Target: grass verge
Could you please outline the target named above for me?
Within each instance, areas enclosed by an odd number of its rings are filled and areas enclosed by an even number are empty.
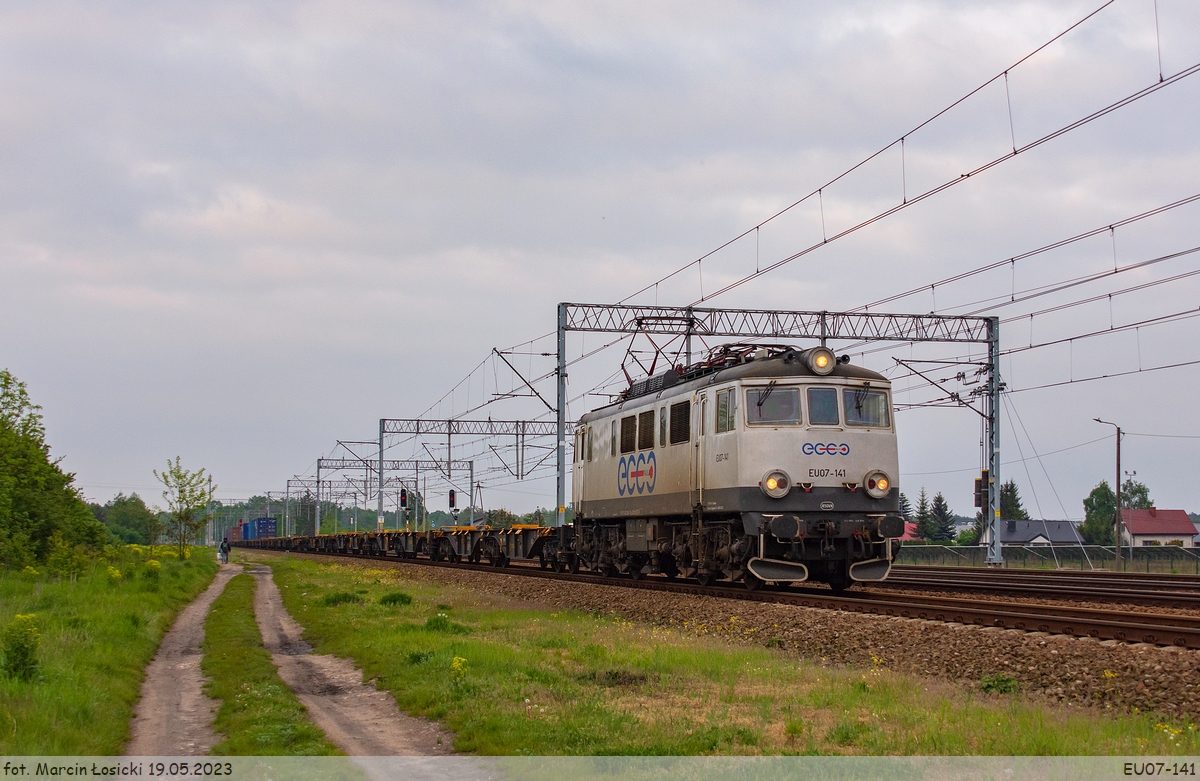
[[[304,627],[317,652],[350,657],[409,713],[436,719],[456,733],[455,749],[486,754],[616,754],[639,755],[751,754],[980,755],[1193,754],[1200,748],[1195,725],[1167,723],[1146,714],[1119,715],[1052,705],[1013,694],[982,694],[954,684],[894,673],[877,664],[869,669],[835,668],[801,660],[769,648],[753,647],[631,623],[613,615],[512,608],[498,595],[404,579],[404,571],[270,557],[287,609]],[[399,589],[413,597],[411,604],[381,604],[381,596]],[[362,601],[326,604],[331,593],[356,593]]]
[[[279,676],[268,651],[264,649],[255,618],[253,604],[256,586],[253,576],[244,573],[231,579],[221,596],[215,601],[205,623],[202,669],[211,680],[206,686],[206,693],[222,701],[213,727],[226,738],[211,750],[216,755],[265,755],[284,756],[341,754],[339,750],[327,741],[322,731],[308,720],[305,708]]]
[[[156,552],[130,547],[96,559],[76,578],[55,578],[47,575],[0,570],[0,627],[8,627],[16,615],[33,615],[40,638],[36,652],[37,672],[29,681],[0,674],[0,753],[11,755],[106,755],[120,753],[129,736],[129,725],[146,668],[179,610],[193,600],[211,581],[218,567],[212,551],[193,548],[191,558],[181,562],[160,547]]]

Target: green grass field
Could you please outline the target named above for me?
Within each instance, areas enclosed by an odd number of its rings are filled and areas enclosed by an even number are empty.
[[[262,557],[273,567],[288,610],[304,627],[317,652],[350,657],[409,713],[437,719],[457,734],[455,749],[486,754],[611,754],[634,755],[749,754],[995,754],[1004,755],[1195,754],[1200,746],[1193,725],[1166,723],[1147,715],[1115,715],[1045,704],[1014,694],[983,694],[963,686],[898,674],[876,665],[869,669],[831,668],[793,658],[778,651],[633,624],[612,616],[511,608],[501,597],[403,579],[400,571]],[[381,597],[398,591],[414,597],[410,605],[395,597],[382,605]]]
[[[76,579],[61,579],[42,574],[0,571],[0,628],[7,627],[16,615],[33,615],[39,638],[37,675],[27,681],[0,674],[0,753],[11,755],[100,755],[120,753],[129,735],[129,724],[146,667],[177,613],[209,584],[218,568],[213,553],[206,549],[192,549],[192,556],[183,563],[161,547],[152,559],[147,549],[124,548],[109,559],[96,559]]]
[[[242,574],[233,578],[213,605],[205,624],[203,672],[212,679],[206,686],[206,693],[222,702],[213,728],[226,738],[211,750],[216,755],[330,755],[341,754],[308,719],[303,706],[280,678],[268,652],[264,648],[252,609],[256,585],[252,575]]]

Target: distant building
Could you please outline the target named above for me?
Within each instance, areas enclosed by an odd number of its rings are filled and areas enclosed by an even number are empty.
[[[1002,519],[996,524],[1002,545],[1041,545],[1054,544],[1076,545],[1085,544],[1073,522],[1062,520],[1014,520]],[[985,527],[983,541],[986,545],[988,532]]]
[[[917,534],[917,522],[905,522],[904,527],[904,532],[903,536],[899,538],[902,541],[913,541],[922,539]]]
[[[1122,509],[1123,530],[1122,539],[1124,544],[1131,547],[1139,547],[1161,545],[1174,545],[1182,547],[1195,547],[1196,526],[1184,510],[1162,510],[1152,507],[1144,510]]]

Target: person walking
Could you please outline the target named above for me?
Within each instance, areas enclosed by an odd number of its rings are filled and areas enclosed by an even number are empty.
[[[231,546],[227,539],[222,539],[219,548],[219,559],[221,564],[228,564],[229,554]]]

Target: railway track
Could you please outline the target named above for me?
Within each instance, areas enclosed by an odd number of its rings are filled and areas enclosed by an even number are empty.
[[[378,563],[412,564],[450,569],[509,574],[551,580],[749,601],[793,605],[861,614],[899,617],[1031,632],[1039,632],[1122,642],[1200,649],[1200,619],[1167,614],[1135,613],[1113,609],[1018,603],[993,600],[946,598],[899,593],[884,595],[874,592],[833,594],[829,590],[813,588],[785,588],[749,590],[739,585],[703,587],[692,582],[654,578],[599,577],[595,575],[559,573],[533,565],[516,564],[502,569],[480,564],[438,562],[352,554],[306,553],[301,555],[341,558]]]
[[[998,592],[1056,598],[1096,600],[1188,609],[1200,609],[1200,577],[1192,575],[1146,574],[1140,573],[1037,571],[960,567],[896,566],[887,580],[876,585],[885,588],[899,590],[911,588],[960,591]]]

